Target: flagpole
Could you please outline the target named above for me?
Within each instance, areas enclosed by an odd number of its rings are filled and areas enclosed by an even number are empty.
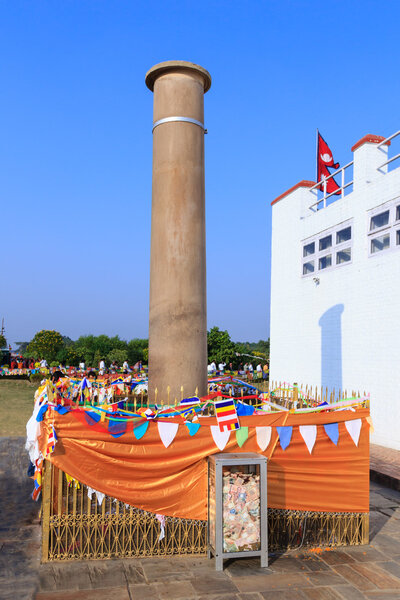
[[[319,131],[317,127],[316,132],[316,183],[318,183],[318,137]]]

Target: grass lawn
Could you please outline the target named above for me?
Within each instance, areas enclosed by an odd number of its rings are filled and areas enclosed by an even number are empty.
[[[26,424],[32,413],[34,402],[34,393],[38,386],[38,383],[31,383],[27,380],[0,380],[0,437],[19,436],[26,436]]]

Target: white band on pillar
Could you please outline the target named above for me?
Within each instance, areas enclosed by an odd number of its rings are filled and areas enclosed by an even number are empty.
[[[192,118],[180,116],[170,116],[172,117],[167,117],[159,120],[153,123],[153,125],[152,132],[158,126],[165,123],[172,122],[186,122],[194,124],[200,127],[206,132],[204,125],[204,124],[199,121]]]

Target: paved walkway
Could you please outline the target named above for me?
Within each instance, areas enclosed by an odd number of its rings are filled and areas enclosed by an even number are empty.
[[[297,600],[323,600],[400,599],[400,492],[371,482],[370,544],[365,546],[313,551],[297,550],[282,556],[271,556],[269,570],[259,568],[259,559],[239,559],[227,562],[223,573],[215,573],[213,561],[196,557],[180,558],[140,559],[39,564],[39,529],[35,515],[38,507],[29,500],[31,482],[20,476],[20,470],[26,471],[21,441],[0,440],[1,481],[2,521],[0,544],[0,565],[2,572],[0,579],[0,600],[21,600],[34,598],[38,600]],[[18,508],[13,500],[18,497]]]
[[[377,482],[397,490],[400,491],[400,451],[388,449],[378,445],[371,444],[370,449],[370,470],[372,479]]]

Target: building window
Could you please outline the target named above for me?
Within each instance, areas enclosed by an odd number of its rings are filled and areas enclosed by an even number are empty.
[[[332,264],[332,257],[331,255],[327,255],[319,259],[319,269],[322,270],[327,268],[331,266]]]
[[[319,250],[322,251],[327,249],[331,247],[332,245],[332,235],[329,235],[319,240]]]
[[[351,261],[351,250],[352,249],[348,248],[347,249],[341,250],[336,253],[336,264],[342,264]]]
[[[328,230],[323,231],[309,239],[303,241],[302,248],[302,276],[307,276],[318,272],[327,271],[351,263],[352,257],[352,239],[353,235],[352,220],[340,224]]]
[[[314,272],[314,261],[309,261],[311,262],[304,263],[303,266],[303,275],[306,275]]]
[[[368,220],[369,224],[368,228],[369,244],[369,256],[375,256],[380,253],[400,248],[400,231],[398,227],[400,219],[400,209],[399,198],[386,203],[368,212]]]
[[[389,210],[385,211],[377,214],[371,217],[370,226],[370,232],[388,225],[389,221]]]
[[[303,247],[303,257],[305,257],[311,255],[315,253],[315,242],[311,242],[313,243],[308,244]]]
[[[336,233],[336,244],[340,244],[344,242],[349,241],[351,238],[351,226],[350,226],[340,230]]]
[[[388,232],[387,234],[373,238],[371,241],[371,253],[374,253],[379,252],[386,249],[390,247],[390,235]]]

